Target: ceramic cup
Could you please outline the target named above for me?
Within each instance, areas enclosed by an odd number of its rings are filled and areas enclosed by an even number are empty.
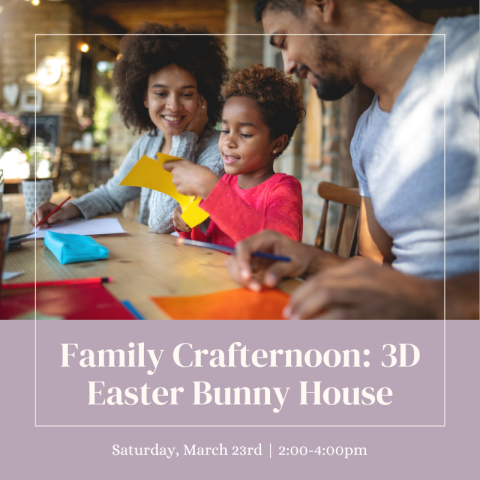
[[[42,202],[46,201],[50,201],[53,194],[53,180],[44,180],[40,181],[22,181],[22,187],[24,198],[26,212],[26,216],[29,217]]]

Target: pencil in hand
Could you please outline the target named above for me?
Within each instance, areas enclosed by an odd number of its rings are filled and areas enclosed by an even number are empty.
[[[179,238],[176,240],[176,244],[180,246],[183,245],[188,245],[195,246],[203,248],[207,248],[233,254],[235,253],[235,249],[231,247],[204,242],[187,239]],[[272,254],[263,252],[253,252],[252,256],[264,258],[271,260],[276,261],[290,262],[292,260],[289,257],[277,255]]]
[[[46,222],[46,221],[49,217],[60,209],[67,201],[71,199],[71,196],[69,196],[69,197],[56,207],[49,213],[43,219],[37,223],[36,228],[37,228],[41,225]]]

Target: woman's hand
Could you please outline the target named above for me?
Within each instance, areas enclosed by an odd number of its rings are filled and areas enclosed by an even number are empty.
[[[173,218],[174,226],[177,231],[184,232],[191,232],[192,230],[184,221],[181,217],[182,213],[182,209],[181,206],[177,206],[174,210],[173,214]]]
[[[39,228],[48,228],[48,226],[81,216],[82,215],[79,209],[71,203],[68,203],[63,206],[46,220]],[[58,206],[50,202],[42,202],[30,217],[30,222],[34,227],[41,221],[53,210]]]
[[[199,138],[202,134],[204,129],[208,122],[207,107],[207,103],[203,96],[199,94],[198,99],[198,106],[197,111],[193,119],[186,125],[185,131],[195,132]]]
[[[206,167],[204,166],[197,165],[187,160],[182,160],[180,161],[170,161],[163,164],[164,169],[172,173],[173,177],[172,181],[180,194],[191,196],[200,196],[204,200],[215,186],[219,180],[217,176]]]

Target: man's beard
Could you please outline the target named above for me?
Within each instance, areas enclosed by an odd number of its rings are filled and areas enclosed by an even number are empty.
[[[316,36],[319,55],[317,64],[322,68],[322,76],[316,74],[310,70],[310,73],[315,77],[317,84],[315,88],[318,96],[321,100],[331,101],[340,99],[352,90],[357,80],[348,70],[345,65],[341,60],[337,44],[336,37],[330,36]],[[299,65],[296,75],[300,75],[301,71],[308,67],[304,65]]]
[[[343,97],[353,89],[355,83],[350,82],[347,78],[340,78],[333,76],[325,76],[322,78],[314,74],[317,81],[316,91],[319,98],[323,100],[330,101],[337,100]]]

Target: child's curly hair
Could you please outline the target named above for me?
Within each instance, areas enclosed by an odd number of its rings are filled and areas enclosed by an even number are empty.
[[[222,92],[226,101],[233,96],[248,97],[256,102],[264,122],[270,128],[270,138],[275,139],[284,134],[288,135],[287,147],[297,126],[305,116],[305,111],[298,85],[291,79],[285,76],[283,72],[271,67],[265,67],[261,64],[255,64],[249,68],[234,73],[224,86]],[[281,154],[285,149],[277,155]]]
[[[198,92],[207,100],[207,112],[210,124],[214,126],[219,119],[223,102],[220,91],[222,86],[228,75],[228,62],[224,49],[224,45],[218,37],[211,36],[205,27],[195,26],[184,27],[178,25],[168,26],[152,23],[144,23],[144,25],[132,33],[137,35],[123,37],[120,51],[121,55],[116,63],[114,71],[114,81],[119,89],[117,100],[122,118],[127,127],[132,126],[139,131],[150,131],[153,135],[157,132],[156,127],[150,118],[148,111],[144,105],[144,96],[147,90],[149,76],[163,68],[174,64],[188,72],[196,79]],[[179,34],[201,34],[199,35],[177,35]]]

